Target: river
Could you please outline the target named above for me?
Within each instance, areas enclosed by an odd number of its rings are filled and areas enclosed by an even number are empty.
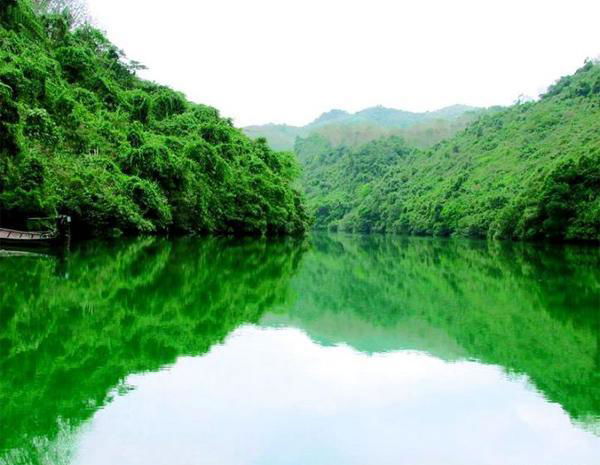
[[[600,459],[600,249],[595,247],[376,236],[314,234],[305,240],[278,240],[197,238],[94,241],[77,244],[67,256],[36,254],[0,256],[0,464],[137,465],[471,465],[598,465]]]

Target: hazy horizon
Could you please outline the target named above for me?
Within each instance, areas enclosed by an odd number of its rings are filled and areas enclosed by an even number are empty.
[[[337,112],[343,112],[351,116],[366,110],[377,108],[383,108],[388,110],[405,111],[412,113],[433,113],[453,107],[470,107],[470,106],[459,103],[420,112],[414,112],[400,108],[394,108],[380,104],[360,109],[356,111],[348,111],[341,108],[333,108],[320,113],[305,124],[300,125],[296,125],[285,123],[277,123],[269,122],[261,124],[252,124],[243,127],[267,126],[270,125],[279,126],[283,126],[304,127],[315,121],[328,113]],[[484,109],[484,107],[472,107],[474,109]]]
[[[141,76],[175,88],[183,92],[192,100],[214,106],[240,126],[274,123],[303,126],[331,108],[352,112],[379,105],[414,112],[432,111],[455,104],[483,107],[512,104],[520,95],[535,97],[560,76],[574,72],[588,58],[595,58],[600,51],[600,37],[595,22],[600,13],[600,2],[575,0],[565,10],[563,1],[530,1],[480,2],[461,0],[452,3],[431,0],[415,3],[375,0],[370,3],[334,0],[326,2],[258,0],[252,3],[233,0],[189,3],[184,0],[174,0],[167,6],[157,0],[89,0],[90,10],[96,22],[128,56],[148,66]]]

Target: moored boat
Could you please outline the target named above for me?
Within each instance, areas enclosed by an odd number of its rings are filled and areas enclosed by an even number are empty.
[[[54,218],[37,218],[32,220],[46,220],[51,219],[56,220],[56,227],[52,229],[44,231],[26,231],[4,228],[0,228],[0,246],[31,247],[45,247],[68,246],[70,242],[70,225],[71,219],[67,216],[61,216]]]

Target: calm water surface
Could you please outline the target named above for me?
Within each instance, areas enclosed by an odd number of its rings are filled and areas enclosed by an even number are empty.
[[[0,256],[0,464],[139,465],[454,465],[596,465],[600,463],[600,249],[589,247],[568,247],[370,236],[316,235],[305,241],[198,239],[169,240],[150,238],[117,243],[95,242],[78,245],[68,257]]]

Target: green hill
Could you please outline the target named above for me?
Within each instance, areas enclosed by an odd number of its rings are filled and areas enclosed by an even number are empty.
[[[304,166],[303,184],[309,205],[313,209],[316,229],[325,229],[334,224],[339,218],[344,218],[369,197],[373,184],[384,175],[398,159],[408,156],[413,150],[400,138],[392,137],[375,140],[355,149],[345,146],[334,148],[321,136],[314,135],[298,143],[298,153],[306,153],[301,159]]]
[[[307,125],[302,127],[285,125],[271,124],[245,127],[244,132],[253,139],[265,138],[274,150],[295,150],[302,160],[303,154],[298,153],[298,143],[302,144],[302,139],[318,135],[324,137],[333,147],[344,146],[353,147],[386,136],[401,136],[413,145],[420,147],[428,147],[454,134],[475,120],[481,109],[462,105],[455,105],[431,112],[415,113],[380,106],[368,108],[352,114],[338,109],[326,112]]]
[[[299,233],[305,230],[307,222],[301,195],[291,184],[299,171],[291,154],[275,153],[262,141],[252,141],[213,108],[190,102],[181,94],[168,88],[136,77],[138,63],[130,61],[96,29],[86,25],[74,29],[69,15],[35,15],[28,0],[3,0],[0,4],[0,210],[3,224],[18,225],[27,217],[61,213],[73,215],[75,234],[90,235],[112,232],[141,233],[174,232],[211,232],[243,234]]]
[[[304,135],[305,131],[303,127],[292,126],[284,124],[275,124],[271,123],[264,125],[249,126],[242,128],[245,134],[252,139],[265,139],[273,150],[288,151],[293,149],[296,138],[301,135]]]
[[[519,104],[506,109],[484,114],[457,135],[427,150],[409,150],[401,140],[390,138],[365,145],[354,150],[329,148],[324,140],[310,140],[317,155],[306,163],[307,193],[319,227],[365,232],[370,231],[433,235],[457,235],[521,239],[600,240],[600,64],[589,61],[573,75],[561,78],[539,101]],[[377,147],[384,147],[382,154]]]

